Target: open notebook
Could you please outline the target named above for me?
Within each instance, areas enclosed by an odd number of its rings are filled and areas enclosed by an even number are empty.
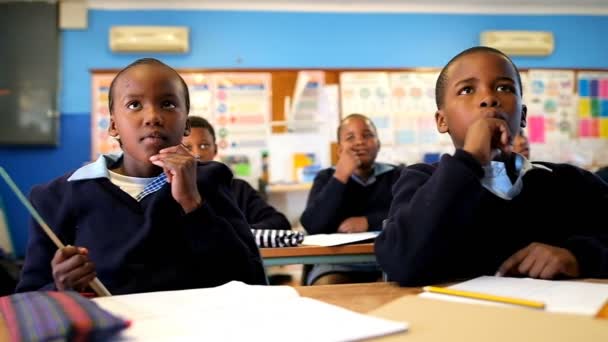
[[[213,288],[136,294],[98,298],[94,299],[101,307],[117,315],[132,321],[132,326],[123,332],[122,339],[141,341],[336,341],[348,341],[366,339],[406,331],[408,327],[407,323],[391,321],[361,314],[309,298],[300,297],[295,289],[285,286],[254,286],[235,281]]]
[[[450,286],[450,288],[481,293],[544,302],[546,312],[567,313],[594,316],[608,300],[608,284],[573,281],[540,280],[540,279],[484,276]],[[425,292],[419,295],[422,297],[469,303],[499,305],[509,305],[489,301],[466,298],[448,295]]]

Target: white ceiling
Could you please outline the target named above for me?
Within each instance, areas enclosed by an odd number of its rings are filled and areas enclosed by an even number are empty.
[[[160,0],[64,0],[62,1],[87,1],[89,8],[102,9],[198,9],[231,10],[293,11],[336,12],[389,12],[456,13],[533,14],[581,14],[608,15],[608,0],[175,0],[171,1]]]

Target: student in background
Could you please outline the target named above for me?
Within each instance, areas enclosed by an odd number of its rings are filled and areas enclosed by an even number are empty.
[[[338,129],[338,151],[339,157],[337,166],[320,171],[317,175],[309,195],[306,208],[301,217],[301,223],[309,234],[334,233],[351,233],[381,230],[383,221],[387,216],[392,198],[391,189],[399,174],[401,167],[375,162],[380,146],[376,128],[371,120],[360,114],[351,114],[342,120]],[[375,281],[382,275],[376,264],[365,264],[363,265],[315,265],[308,277],[308,283],[318,284]]]
[[[286,217],[271,206],[262,198],[258,192],[245,181],[240,179],[232,179],[231,188],[238,206],[244,214],[251,228],[256,229],[291,229],[291,226]],[[191,153],[201,161],[210,161],[214,159],[217,154],[216,138],[214,129],[210,123],[204,118],[195,116],[190,116],[191,131],[190,135],[184,137],[182,141]]]
[[[512,151],[516,153],[518,153],[525,157],[526,159],[530,159],[530,147],[528,138],[524,135],[523,130],[520,130],[517,135],[514,136],[513,141],[513,146]]]
[[[95,275],[114,294],[183,289],[216,286],[236,279],[251,284],[265,284],[266,280],[259,253],[243,215],[232,200],[229,187],[232,175],[225,165],[218,163],[199,164],[181,143],[182,137],[191,133],[188,119],[189,97],[187,85],[174,69],[155,59],[144,58],[136,61],[120,71],[111,84],[109,93],[110,135],[119,139],[123,152],[120,156],[102,155],[97,161],[32,190],[31,197],[32,203],[67,247],[58,250],[35,222],[31,226],[25,262],[17,291],[48,290],[84,290]]]
[[[608,187],[591,173],[568,164],[532,163],[511,151],[512,134],[526,125],[526,107],[522,103],[522,88],[518,70],[511,60],[500,51],[486,47],[475,47],[459,53],[444,67],[437,80],[436,93],[437,110],[435,117],[439,132],[450,134],[456,150],[453,155],[444,155],[436,165],[417,164],[404,169],[393,191],[394,197],[385,229],[376,240],[375,249],[379,263],[389,278],[403,285],[431,284],[484,275],[508,275],[547,279],[579,277],[608,277],[608,231],[603,216],[608,204]]]

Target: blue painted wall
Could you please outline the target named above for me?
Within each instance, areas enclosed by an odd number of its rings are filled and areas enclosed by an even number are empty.
[[[61,120],[61,140],[58,148],[28,148],[0,147],[0,162],[16,179],[19,186],[27,193],[34,184],[48,181],[80,165],[89,159],[90,143],[90,68],[119,68],[142,56],[134,54],[111,54],[108,45],[109,27],[116,25],[183,25],[191,28],[191,53],[179,55],[154,55],[175,67],[236,68],[274,67],[278,68],[325,67],[441,67],[452,56],[463,49],[478,44],[480,32],[486,30],[546,30],[555,33],[556,49],[552,56],[540,58],[518,58],[514,60],[520,67],[557,67],[608,68],[608,49],[604,44],[608,31],[608,16],[437,15],[427,14],[360,14],[203,11],[115,11],[93,10],[89,12],[89,27],[85,30],[63,31],[62,36],[62,77],[60,98]],[[1,185],[0,194],[5,200],[9,222],[19,254],[24,254],[28,215],[5,186]]]

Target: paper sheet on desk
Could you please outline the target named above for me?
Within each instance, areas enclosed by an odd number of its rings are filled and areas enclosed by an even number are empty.
[[[608,299],[608,284],[602,284],[577,281],[566,281],[544,280],[537,279],[483,276],[448,287],[450,288],[503,296],[532,300],[544,302],[546,311],[550,312],[579,314],[593,316],[601,309]],[[472,299],[448,295],[424,292],[420,297],[439,299],[467,303],[474,303],[494,305],[509,305],[489,301]]]
[[[372,231],[374,232],[350,233],[319,234],[309,235],[305,236],[302,245],[319,246],[334,246],[375,239],[380,233],[379,231]]]
[[[300,297],[295,289],[285,286],[252,286],[237,282],[232,282],[215,288],[150,293],[100,298],[94,299],[101,307],[113,313],[132,320],[132,326],[121,335],[121,340],[146,341],[317,341],[343,341],[358,340],[405,331],[408,327],[406,323],[386,320],[360,314],[312,299]],[[305,324],[306,328],[301,328],[300,324]]]

